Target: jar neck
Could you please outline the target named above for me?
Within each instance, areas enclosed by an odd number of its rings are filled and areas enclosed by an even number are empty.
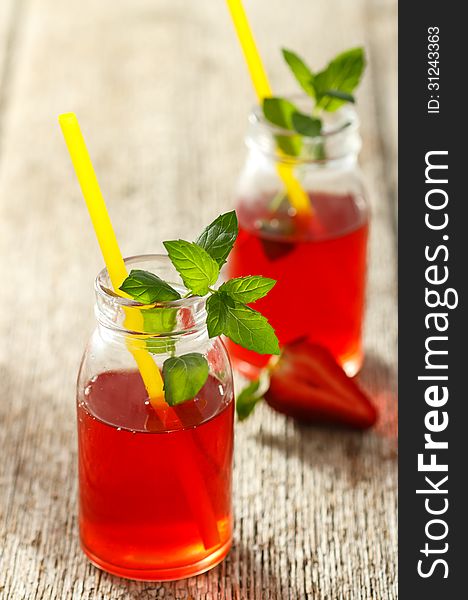
[[[322,113],[321,118],[323,123],[322,134],[314,137],[300,136],[293,131],[282,129],[273,125],[264,118],[261,108],[257,106],[249,116],[249,123],[246,138],[246,144],[250,151],[262,156],[264,160],[289,164],[293,167],[300,165],[323,169],[352,167],[356,164],[361,145],[361,138],[359,132],[359,122],[355,109],[350,105],[345,105],[340,109],[332,113]],[[307,114],[312,114],[313,107],[309,98],[301,96],[291,98],[295,105]]]
[[[97,276],[95,284],[95,313],[101,335],[107,339],[138,348],[143,346],[149,349],[167,351],[178,341],[190,342],[207,338],[206,319],[206,298],[198,297],[184,298],[174,301],[145,305],[120,296],[112,290],[109,276],[106,268]],[[148,255],[125,259],[127,269],[143,269],[158,275],[179,291],[182,297],[186,292],[181,280],[167,256],[159,255]]]

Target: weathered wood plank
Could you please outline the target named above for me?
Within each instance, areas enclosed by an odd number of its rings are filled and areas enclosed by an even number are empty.
[[[2,81],[5,68],[6,59],[11,38],[11,34],[14,20],[13,16],[14,12],[14,0],[4,0],[0,5],[0,81]]]
[[[24,9],[25,0],[2,0],[0,7],[0,151],[1,149],[2,123],[2,118],[7,108],[7,106],[14,68],[16,53],[20,31],[20,24]]]
[[[235,483],[236,543],[228,559],[211,573],[186,581],[167,584],[138,584],[101,574],[87,563],[78,548],[76,526],[74,382],[81,351],[92,325],[92,280],[102,263],[56,123],[57,113],[73,109],[80,117],[125,255],[158,250],[165,235],[191,236],[216,213],[231,205],[235,178],[242,161],[244,124],[254,98],[223,2],[168,0],[100,0],[32,0],[22,26],[21,45],[5,123],[0,181],[0,260],[9,282],[0,289],[0,354],[2,397],[0,404],[0,447],[2,451],[0,486],[0,597],[31,600],[119,598],[152,599],[350,599],[396,598],[395,343],[396,332],[394,235],[391,225],[390,189],[381,152],[382,135],[395,136],[390,125],[382,124],[383,114],[394,114],[391,105],[382,110],[382,84],[372,85],[380,59],[374,58],[359,97],[364,141],[362,160],[374,214],[366,343],[368,358],[362,377],[380,405],[384,415],[377,431],[368,435],[298,426],[262,407],[251,421],[237,428]],[[366,40],[376,57],[381,51],[375,27],[387,28],[393,36],[395,25],[392,9],[380,16],[378,26],[364,0],[315,3],[303,1],[253,0],[245,2],[276,90],[285,92],[294,86],[279,58],[280,45],[294,47],[319,67],[333,52]],[[386,160],[395,161],[391,150]]]

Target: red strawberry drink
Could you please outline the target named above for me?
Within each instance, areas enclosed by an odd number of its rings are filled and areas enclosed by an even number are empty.
[[[250,151],[240,182],[237,206],[240,232],[229,262],[229,275],[234,278],[257,272],[278,282],[268,296],[257,301],[254,306],[267,317],[277,333],[281,346],[302,338],[327,348],[349,375],[354,375],[360,368],[363,356],[361,339],[365,294],[368,211],[356,159],[360,145],[355,112],[348,108],[334,113],[329,134],[309,142],[309,154],[326,151],[326,159],[288,159],[310,202],[311,211],[299,214],[289,201],[277,173],[277,164],[283,159],[274,147],[271,128],[257,112],[250,117],[251,128],[247,141]],[[229,350],[236,366],[247,375],[253,376],[269,359],[230,343]]]
[[[233,403],[232,390],[222,397],[223,388],[217,379],[210,376],[198,396],[174,409],[171,428],[164,424],[169,409],[156,410],[150,405],[140,374],[136,371],[114,371],[100,374],[88,384],[78,406],[79,471],[80,475],[80,530],[82,547],[92,562],[111,573],[137,579],[175,579],[205,570],[220,561],[229,550],[232,535],[231,480]],[[211,501],[209,517],[213,519],[216,536],[207,543],[200,531],[200,516],[181,487],[179,472],[174,465],[186,462],[185,450],[188,446],[193,453],[198,477],[194,485],[204,485]],[[192,496],[197,494],[197,489],[191,489]]]

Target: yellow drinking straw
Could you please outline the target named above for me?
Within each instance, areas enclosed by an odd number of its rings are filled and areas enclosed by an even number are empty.
[[[67,113],[59,116],[59,121],[92,222],[114,290],[123,296],[127,296],[118,290],[128,274],[89,155],[75,114]],[[179,480],[189,507],[198,518],[198,525],[205,550],[211,548],[219,544],[220,540],[216,517],[206,485],[199,473],[196,461],[196,450],[193,437],[177,443],[185,443],[184,468],[180,475]],[[142,348],[128,347],[134,357],[146,388],[152,406],[156,408],[165,407],[170,410],[164,399],[162,375],[149,352]],[[127,310],[125,323],[128,328],[135,331],[142,331],[143,317],[138,310]],[[176,463],[173,468],[181,468]]]
[[[67,113],[59,116],[59,121],[71,158],[91,219],[100,248],[115,292],[123,296],[119,289],[128,274],[99,185],[76,115],[72,113]],[[152,405],[157,408],[165,405],[162,376],[150,354],[144,348],[129,348],[136,362]],[[142,331],[143,318],[140,312],[136,310],[128,310],[125,323],[128,328],[135,331]]]
[[[262,103],[265,98],[272,96],[272,90],[258,50],[241,0],[226,0],[228,5],[238,38],[244,54],[252,81],[259,103]],[[312,208],[308,197],[295,177],[292,171],[292,165],[285,163],[279,163],[277,167],[278,174],[286,188],[291,205],[295,208],[298,214],[312,214]]]

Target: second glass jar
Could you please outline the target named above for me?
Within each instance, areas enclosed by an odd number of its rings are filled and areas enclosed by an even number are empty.
[[[302,138],[302,150],[299,157],[291,157],[278,150],[278,139],[284,143],[295,143],[295,133],[276,128],[266,121],[258,108],[249,116],[249,128],[246,140],[248,155],[238,183],[236,208],[240,226],[239,235],[229,261],[229,277],[257,274],[276,279],[277,283],[268,296],[256,302],[255,307],[270,320],[282,344],[305,338],[328,349],[349,375],[354,375],[361,367],[363,356],[361,339],[365,297],[366,259],[369,214],[362,178],[357,159],[361,144],[358,119],[353,107],[346,105],[337,112],[325,114],[323,134],[313,138]],[[279,172],[281,168],[289,170],[307,194],[311,208],[310,214],[298,214],[289,201]],[[230,343],[228,347],[235,364],[246,376],[254,376],[269,359]],[[303,107],[302,99],[293,99]]]

